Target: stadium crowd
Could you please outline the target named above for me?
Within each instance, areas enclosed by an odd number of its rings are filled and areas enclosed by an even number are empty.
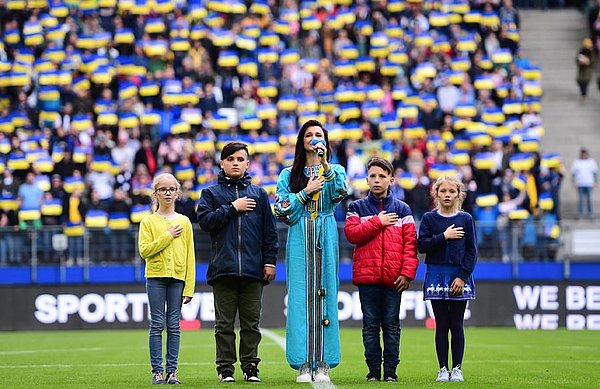
[[[195,222],[195,204],[203,188],[215,182],[218,171],[218,150],[231,139],[249,142],[253,156],[249,174],[273,196],[279,171],[291,162],[297,128],[309,118],[324,122],[335,152],[332,159],[346,168],[352,191],[348,201],[365,196],[365,161],[373,155],[392,160],[397,176],[392,190],[409,204],[417,220],[431,207],[430,183],[442,174],[461,177],[469,193],[463,208],[477,218],[484,257],[509,259],[513,225],[518,227],[519,240],[536,248],[539,240],[556,241],[560,235],[559,188],[563,174],[559,155],[539,149],[544,132],[540,116],[541,70],[522,56],[519,45],[519,13],[510,0],[255,0],[48,0],[0,0],[0,231],[0,265],[28,261],[24,247],[31,241],[31,232],[42,228],[37,245],[43,260],[53,261],[52,234],[63,231],[69,238],[68,259],[82,258],[84,233],[92,234],[94,244],[106,240],[106,249],[97,259],[120,260],[134,256],[132,226],[151,210],[151,180],[157,172],[173,172],[183,185],[183,197],[177,209]],[[343,222],[345,207],[341,207],[337,219]]]

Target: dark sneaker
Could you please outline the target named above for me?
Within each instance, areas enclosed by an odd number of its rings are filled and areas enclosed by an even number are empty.
[[[223,383],[228,383],[235,382],[235,379],[233,375],[233,372],[229,371],[223,371],[225,372],[220,373],[218,377],[220,382]]]
[[[381,379],[381,370],[379,369],[374,369],[370,370],[366,377],[367,381],[380,381]]]
[[[166,384],[166,382],[163,376],[163,373],[161,372],[155,372],[154,374],[153,372],[152,383],[153,384]]]
[[[167,378],[166,383],[169,384],[181,384],[176,375],[176,371],[174,371],[172,372],[167,374]]]
[[[258,375],[259,370],[255,364],[250,364],[244,371],[244,380],[250,382],[261,382],[261,380]]]
[[[388,373],[390,374],[385,374],[385,379],[384,377],[385,382],[397,382],[398,380],[398,378],[396,374],[394,373]]]

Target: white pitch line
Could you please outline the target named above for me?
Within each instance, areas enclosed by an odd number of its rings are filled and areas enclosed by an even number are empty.
[[[272,331],[268,329],[261,328],[261,332],[267,337],[272,340],[277,344],[285,351],[286,349],[286,341],[284,337],[280,336]],[[313,388],[318,389],[338,389],[333,382],[324,383],[318,382],[312,382],[311,384]]]
[[[71,352],[90,352],[106,350],[106,348],[95,347],[97,348],[86,348],[64,349],[47,349],[25,350],[1,351],[0,350],[0,355],[16,355],[33,354],[38,353]]]

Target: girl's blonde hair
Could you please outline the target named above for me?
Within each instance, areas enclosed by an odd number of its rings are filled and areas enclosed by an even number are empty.
[[[158,183],[161,178],[169,178],[173,180],[176,184],[177,192],[177,199],[180,199],[182,195],[182,189],[181,184],[172,173],[162,173],[157,175],[153,179],[151,187],[152,189],[152,207],[154,211],[158,211],[159,206],[158,202],[156,198],[156,193],[158,189]]]
[[[458,192],[458,196],[457,207],[456,211],[462,210],[462,205],[466,197],[466,190],[464,185],[461,181],[454,177],[448,176],[443,176],[438,178],[432,186],[431,191],[431,196],[434,200],[435,206],[436,209],[440,209],[440,205],[439,200],[437,195],[439,188],[442,184],[446,182],[450,184],[455,185]]]

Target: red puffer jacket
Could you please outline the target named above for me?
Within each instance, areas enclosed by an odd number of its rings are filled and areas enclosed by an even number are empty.
[[[353,268],[353,281],[354,285],[376,284],[394,287],[394,282],[402,275],[414,280],[418,265],[416,228],[411,210],[407,204],[388,193],[387,198],[379,199],[370,193],[366,198],[351,203],[347,213],[344,231],[349,242],[355,244]],[[382,209],[389,213],[394,212],[399,215],[399,220],[395,225],[384,228],[378,216]]]

